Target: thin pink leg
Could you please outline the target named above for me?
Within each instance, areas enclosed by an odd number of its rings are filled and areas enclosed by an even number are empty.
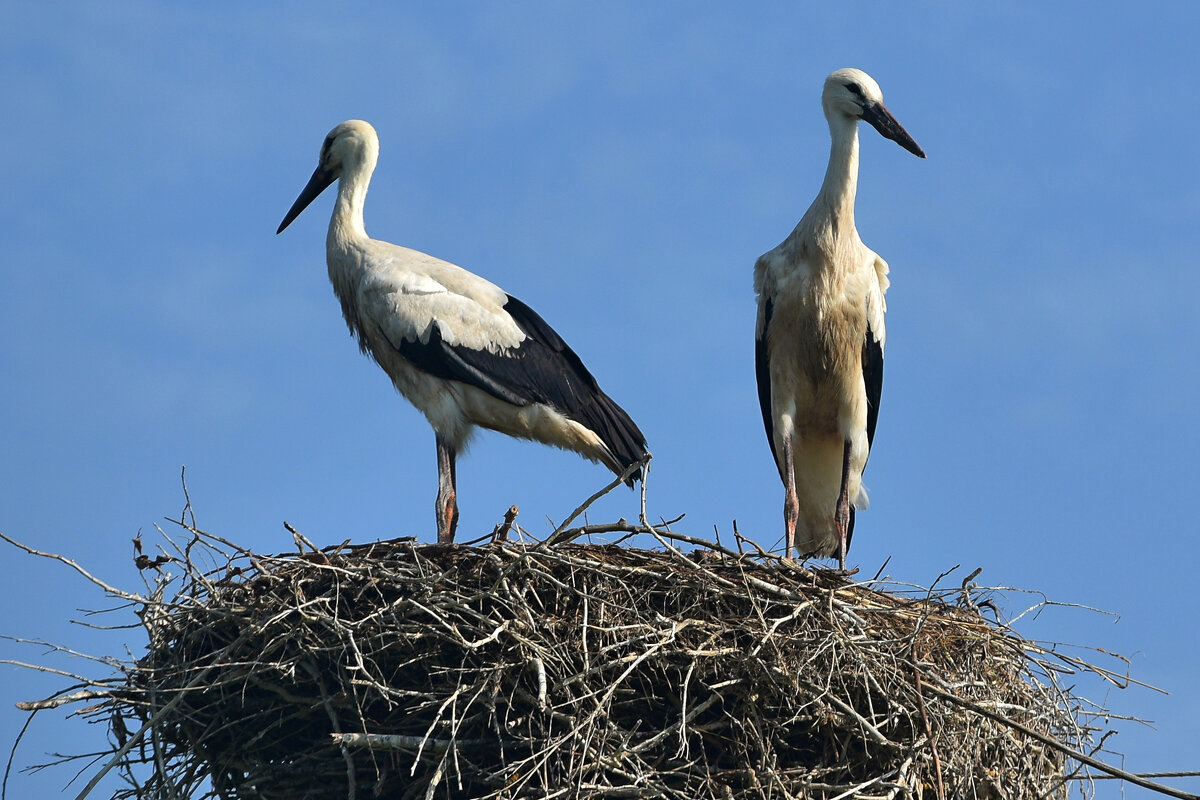
[[[458,520],[458,509],[456,499],[456,452],[440,437],[436,437],[438,469],[438,494],[435,508],[439,543],[446,544],[453,542]]]
[[[848,486],[850,451],[851,446],[848,440],[844,446],[840,490],[835,512],[835,523],[839,541],[838,556],[840,568],[844,573],[847,550],[847,541],[850,511],[848,497]]]
[[[789,436],[784,438],[783,447],[783,468],[785,488],[784,518],[785,524],[785,556],[790,559],[795,545],[795,530],[798,518],[798,499],[796,491],[793,449],[792,438]]]

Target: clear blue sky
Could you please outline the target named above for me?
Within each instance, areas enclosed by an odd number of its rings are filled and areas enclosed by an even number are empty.
[[[861,514],[850,561],[871,575],[886,561],[895,579],[926,584],[958,563],[986,584],[1014,586],[1120,614],[1120,620],[1062,607],[1020,623],[1026,636],[1098,646],[1130,656],[1134,675],[1172,694],[1081,683],[1081,691],[1119,713],[1154,720],[1153,729],[1122,722],[1110,745],[1133,771],[1200,768],[1197,472],[1200,336],[1189,304],[1200,292],[1200,162],[1196,150],[1199,6],[1183,3],[1013,3],[649,4],[378,4],[112,3],[8,3],[0,13],[2,191],[0,203],[0,531],[40,548],[69,554],[113,584],[139,589],[129,539],[180,513],[182,464],[200,526],[263,552],[290,548],[285,519],[321,544],[409,535],[432,540],[436,475],[432,432],[350,340],[324,271],[324,235],[332,202],[324,196],[280,237],[273,232],[312,170],[325,132],[347,117],[372,121],[383,146],[365,217],[370,234],[465,265],[540,310],[644,429],[654,453],[649,508],[695,536],[738,528],[768,547],[780,545],[782,492],[763,434],[754,385],[752,263],[789,233],[819,187],[829,146],[818,97],[825,74],[844,65],[864,68],[880,82],[888,105],[930,156],[923,162],[864,127],[857,221],[864,240],[891,263],[887,363],[880,423],[866,479],[873,507]],[[609,474],[576,456],[483,432],[460,464],[461,539],[489,530],[514,502],[528,531],[543,536]],[[0,632],[117,656],[142,644],[138,631],[95,633],[65,622],[112,603],[71,572],[4,548],[0,553]],[[17,761],[102,747],[102,731],[48,712],[37,719]],[[24,719],[11,702],[50,694],[61,680],[0,666],[0,744],[12,741]],[[10,798],[56,795],[72,771],[10,777]],[[596,507],[593,521],[637,514],[636,495],[621,490]],[[37,649],[0,640],[0,658],[52,661]],[[1116,783],[1102,783],[1097,796],[1120,797]]]

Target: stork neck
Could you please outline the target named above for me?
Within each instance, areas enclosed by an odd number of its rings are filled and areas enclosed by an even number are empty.
[[[345,173],[339,180],[337,197],[329,228],[328,241],[331,246],[337,245],[344,250],[353,240],[364,240],[368,238],[365,230],[364,217],[365,200],[371,175],[358,171]]]
[[[835,221],[838,227],[854,228],[854,212],[859,162],[859,145],[857,131],[857,120],[841,114],[830,115],[831,148],[828,166],[815,206],[819,206],[826,217]]]

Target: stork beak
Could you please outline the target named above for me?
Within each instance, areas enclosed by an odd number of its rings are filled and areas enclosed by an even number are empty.
[[[863,111],[862,119],[868,122],[883,136],[896,142],[910,152],[922,158],[927,157],[922,149],[893,116],[882,103],[874,103],[866,106]]]
[[[337,177],[334,171],[328,170],[322,165],[318,165],[310,179],[286,214],[277,230],[277,234],[287,228],[295,218],[306,209],[308,205],[326,189]]]

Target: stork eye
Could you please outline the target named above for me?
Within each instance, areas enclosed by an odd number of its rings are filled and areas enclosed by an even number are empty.
[[[852,82],[846,85],[849,92],[857,96],[862,96],[862,90],[858,83]]]

